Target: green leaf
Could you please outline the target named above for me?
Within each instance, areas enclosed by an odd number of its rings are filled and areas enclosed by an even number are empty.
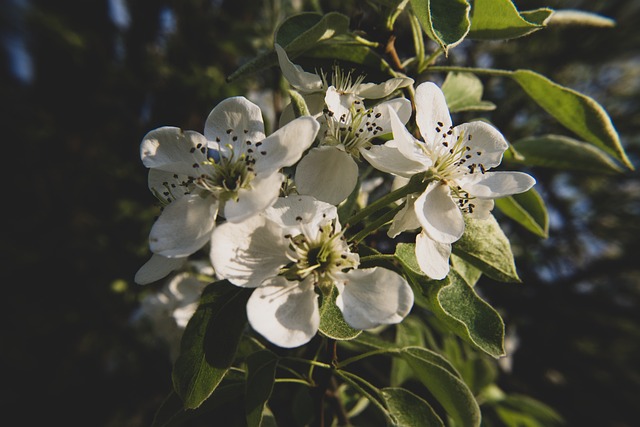
[[[313,12],[304,12],[292,16],[283,21],[276,30],[274,36],[275,42],[282,46],[292,60],[300,54],[317,46],[317,44],[334,36],[348,32],[349,28],[349,17],[336,12],[331,12],[324,15]],[[278,64],[277,54],[273,50],[261,54],[241,66],[228,77],[226,81],[230,82]]]
[[[511,143],[514,147],[524,158],[522,162],[528,166],[535,166],[553,168],[563,170],[572,170],[606,174],[623,172],[621,168],[604,152],[590,144],[564,136],[550,134],[541,136],[524,138]]]
[[[323,295],[322,302],[320,308],[320,322],[319,331],[327,337],[337,340],[350,340],[358,336],[362,331],[353,328],[346,323],[342,314],[342,313],[335,303],[338,293],[338,289],[333,285],[329,295]]]
[[[539,74],[529,70],[517,70],[509,74],[535,102],[563,125],[586,141],[594,145],[608,153],[633,171],[633,167],[620,143],[618,134],[604,108],[591,98],[571,89],[559,85]]]
[[[494,217],[490,215],[488,219],[481,220],[465,217],[466,226],[464,234],[457,242],[452,245],[452,252],[477,268],[494,280],[505,282],[521,282],[516,270],[515,262],[509,241]]]
[[[455,254],[451,254],[450,258],[451,266],[466,283],[470,286],[474,286],[482,275],[482,271],[472,265],[466,261]]]
[[[415,347],[407,347],[400,352],[400,356],[409,363],[419,380],[431,393],[453,419],[457,425],[468,427],[476,427],[480,425],[481,416],[479,406],[472,393],[453,366],[445,359],[436,353],[423,348]]]
[[[217,387],[233,362],[238,345],[246,323],[246,303],[253,289],[238,288],[227,281],[218,281],[207,286],[203,292],[199,306],[185,329],[181,343],[181,352],[174,365],[172,376],[174,388],[183,401],[185,408],[193,409],[201,405]]]
[[[436,284],[425,286],[423,291],[430,302],[430,309],[451,331],[464,340],[474,345],[481,350],[496,358],[505,355],[504,344],[504,323],[496,310],[478,296],[469,284],[452,269],[448,275],[449,280],[441,281]]]
[[[391,415],[395,420],[393,425],[405,427],[444,427],[444,423],[429,404],[423,399],[406,389],[389,387],[381,389],[381,394],[388,408]]]
[[[369,47],[358,44],[340,41],[336,38],[320,43],[311,50],[304,53],[305,57],[322,59],[326,59],[349,62],[382,72],[389,72],[392,68],[386,61]]]
[[[275,42],[284,48],[291,59],[303,52],[311,49],[318,43],[349,31],[349,18],[345,15],[335,12],[330,12],[325,15],[313,12],[303,12],[288,18],[276,29],[275,36]]]
[[[483,87],[482,83],[478,77],[471,73],[459,72],[449,72],[446,78],[442,85],[442,90],[445,96],[447,104],[451,113],[463,111],[488,111],[493,110],[497,107],[492,102],[486,101],[482,101]]]
[[[196,419],[206,413],[217,409],[224,405],[240,400],[242,398],[244,387],[244,382],[235,380],[230,382],[225,379],[199,408],[194,409],[185,409],[181,399],[174,391],[164,400],[156,413],[152,422],[151,427],[183,427],[190,421]]]
[[[548,238],[549,217],[543,199],[535,189],[532,188],[526,192],[507,197],[496,199],[495,204],[504,214],[518,223],[537,236],[544,238]]]
[[[489,40],[500,40],[518,38],[526,35],[545,27],[546,20],[550,17],[553,12],[551,9],[544,8],[525,12],[519,12],[511,0],[474,0],[471,15],[471,25],[469,33],[469,37],[474,39]]]
[[[399,348],[411,346],[420,347],[425,347],[424,331],[424,326],[417,318],[409,316],[405,318],[402,322],[396,325],[395,345]],[[400,386],[408,379],[413,376],[412,371],[407,362],[399,358],[393,358],[391,362],[390,383],[393,386]]]
[[[245,393],[245,405],[247,424],[248,427],[260,427],[262,422],[265,406],[272,392],[275,377],[275,373],[278,362],[278,357],[273,353],[267,350],[261,350],[250,355],[246,360],[247,366],[247,379]]]
[[[469,14],[470,6],[467,0],[410,0],[412,9],[426,35],[437,43],[443,50],[446,56],[448,49],[457,45],[463,40],[469,31],[470,25]]]

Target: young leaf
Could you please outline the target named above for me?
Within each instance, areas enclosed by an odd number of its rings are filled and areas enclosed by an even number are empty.
[[[504,282],[521,282],[516,270],[514,258],[511,249],[510,243],[493,216],[487,219],[481,220],[465,217],[466,226],[464,234],[457,242],[452,245],[452,252],[471,264],[493,279]]]
[[[350,340],[358,336],[362,331],[353,328],[346,323],[342,314],[342,313],[335,303],[338,293],[337,288],[333,286],[329,296],[323,296],[320,308],[320,322],[319,331],[327,337],[337,340]]]
[[[563,25],[601,27],[613,27],[617,24],[613,19],[597,14],[579,10],[565,9],[567,10],[556,10],[551,16],[548,22],[548,26],[555,25]]]
[[[460,43],[464,39],[468,32],[470,27],[469,14],[470,6],[468,1],[464,0],[410,0],[411,7],[421,26],[426,35],[437,43],[442,48],[446,55],[449,48],[453,47]]]
[[[182,399],[185,408],[192,409],[199,407],[217,387],[233,362],[238,345],[246,323],[246,304],[252,290],[235,286],[227,281],[218,281],[207,286],[203,292],[199,306],[185,329],[181,343],[181,352],[174,365],[172,376],[175,391]]]
[[[549,220],[544,201],[535,189],[532,188],[526,192],[507,197],[496,199],[495,204],[505,215],[517,222],[531,232],[543,238],[547,238],[548,234]]]
[[[445,95],[447,105],[451,113],[463,111],[488,111],[493,110],[497,107],[491,102],[482,100],[483,88],[482,83],[478,77],[471,73],[455,72],[449,72],[442,85],[442,90]]]
[[[424,291],[430,302],[430,310],[455,334],[493,357],[497,358],[505,354],[504,345],[504,323],[496,310],[478,296],[472,287],[467,284],[453,269],[449,274],[449,281],[441,281],[436,284],[424,287]]]
[[[389,410],[389,412],[395,420],[394,426],[411,427],[436,427],[440,426],[444,427],[444,423],[429,404],[421,398],[408,390],[401,388],[390,387],[381,389],[381,394]]]
[[[409,363],[419,380],[431,393],[453,419],[457,425],[468,427],[476,427],[480,426],[481,414],[478,404],[469,388],[463,381],[454,367],[441,356],[424,348],[409,347],[400,351],[400,356]]]
[[[543,136],[523,138],[512,143],[512,145],[524,158],[523,162],[528,166],[536,166],[552,168],[563,170],[572,170],[606,174],[623,172],[621,168],[615,163],[604,152],[590,144],[573,139],[565,136],[549,134]]]
[[[310,115],[305,99],[298,92],[293,90],[289,90],[288,92],[291,98],[291,103],[295,117],[299,117],[306,116]]]
[[[529,70],[517,70],[509,74],[535,102],[563,125],[588,142],[600,148],[622,162],[626,166],[633,171],[633,166],[627,156],[620,142],[618,134],[604,108],[591,98],[571,89],[559,85],[539,74]]]
[[[500,40],[517,38],[527,35],[544,27],[547,20],[553,12],[551,9],[544,8],[533,11],[523,12],[519,12],[511,0],[474,0],[471,15],[471,27],[469,33],[469,38],[489,40]]]
[[[247,365],[247,379],[245,393],[245,405],[247,424],[248,427],[260,427],[262,422],[265,406],[272,392],[275,377],[275,373],[278,362],[278,357],[273,353],[267,350],[263,350],[254,353],[249,356],[246,361]]]

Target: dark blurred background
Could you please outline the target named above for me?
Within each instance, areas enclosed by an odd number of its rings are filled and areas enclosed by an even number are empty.
[[[139,143],[147,131],[166,124],[201,131],[209,110],[227,96],[242,95],[277,112],[281,101],[268,90],[278,90],[281,76],[276,68],[230,84],[224,81],[239,65],[271,46],[273,29],[284,17],[297,10],[337,10],[352,16],[352,29],[360,29],[374,39],[377,25],[368,2],[212,0],[4,0],[0,5],[0,117],[8,169],[3,202],[5,216],[1,247],[4,299],[0,357],[3,418],[19,417],[12,425],[29,426],[53,422],[70,426],[149,426],[158,407],[170,389],[171,362],[165,346],[133,325],[145,288],[132,282],[136,271],[149,257],[147,237],[158,207],[146,184],[147,172],[139,160]],[[640,184],[636,171],[614,176],[542,169],[532,170],[550,213],[550,237],[543,241],[505,219],[500,222],[512,242],[523,284],[479,283],[483,296],[502,312],[509,331],[517,333],[518,345],[512,355],[512,370],[504,374],[500,384],[505,390],[528,394],[554,407],[571,426],[631,427],[637,425],[640,396]],[[554,27],[509,42],[466,42],[451,53],[451,63],[509,69],[528,68],[595,98],[608,111],[634,164],[638,166],[640,123],[640,2],[632,0],[588,1],[515,1],[522,10],[545,6],[557,9],[582,9],[615,19],[616,28]],[[510,82],[484,76],[485,97],[499,106],[489,117],[510,140],[548,133],[568,134]]]

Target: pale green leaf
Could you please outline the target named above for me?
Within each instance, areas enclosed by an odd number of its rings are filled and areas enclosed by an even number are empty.
[[[542,198],[534,188],[532,188],[526,192],[495,200],[496,207],[509,217],[524,227],[531,232],[543,238],[548,238],[549,219],[545,204]]]
[[[468,427],[476,427],[480,425],[481,415],[477,401],[468,387],[461,378],[460,375],[448,361],[436,353],[426,349],[417,347],[407,347],[400,352],[400,356],[407,361],[420,381],[431,393],[458,425]]]
[[[227,281],[220,281],[208,285],[203,292],[199,305],[184,331],[181,343],[180,354],[175,363],[172,374],[174,389],[184,402],[184,407],[190,409],[197,408],[207,399],[220,383],[233,362],[246,322],[246,304],[252,290],[235,286]]]
[[[496,310],[478,296],[470,285],[453,270],[449,272],[448,280],[438,282],[429,286],[425,286],[424,291],[430,302],[430,310],[455,334],[493,357],[497,358],[505,354],[504,345],[504,323]]]
[[[464,0],[410,0],[411,7],[421,26],[426,35],[435,42],[442,48],[446,55],[449,49],[457,45],[464,39],[468,32],[470,27],[469,14],[470,6],[468,1]]]
[[[275,373],[278,362],[278,357],[273,353],[267,350],[262,350],[249,355],[246,361],[247,367],[247,379],[245,391],[245,406],[247,425],[249,427],[261,427],[266,404],[272,392],[275,377]]]
[[[338,293],[337,288],[333,286],[329,295],[323,295],[322,302],[320,308],[320,322],[319,331],[327,337],[337,340],[350,340],[358,336],[362,331],[353,328],[346,323],[342,314],[342,313],[335,303]]]
[[[483,87],[482,83],[478,77],[471,73],[457,72],[449,72],[441,88],[444,94],[449,109],[451,113],[463,111],[488,111],[493,110],[497,107],[491,102],[482,100],[483,91]]]
[[[535,102],[563,125],[586,141],[605,151],[626,165],[630,169],[634,169],[621,145],[618,134],[604,108],[591,98],[574,90],[559,85],[541,75],[530,70],[518,70],[509,74]]]
[[[480,270],[492,279],[504,282],[522,282],[517,274],[515,263],[509,240],[506,236],[493,216],[487,219],[481,220],[465,217],[466,228],[462,237],[451,246],[453,252]]]
[[[476,39],[495,40],[511,39],[521,37],[527,35],[544,27],[547,20],[553,11],[545,8],[532,11],[520,12],[518,10],[511,0],[474,0],[471,15],[471,25],[468,37]]]
[[[429,404],[425,400],[411,392],[402,388],[389,387],[381,389],[381,394],[388,409],[390,414],[395,421],[392,425],[400,427],[444,427],[444,423]]]
[[[572,170],[599,173],[619,173],[623,170],[604,152],[590,144],[564,136],[551,134],[535,137],[530,137],[518,140],[511,144],[523,158],[522,162],[528,166],[536,166],[552,168],[563,170]]]

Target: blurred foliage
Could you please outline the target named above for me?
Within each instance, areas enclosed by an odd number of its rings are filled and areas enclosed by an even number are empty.
[[[2,382],[3,404],[27,426],[55,419],[67,425],[148,426],[170,387],[171,362],[165,344],[131,326],[144,288],[132,283],[135,272],[148,258],[147,236],[158,207],[146,186],[147,174],[138,157],[139,143],[146,131],[165,124],[200,130],[210,109],[225,97],[242,94],[273,109],[273,121],[282,104],[278,96],[266,96],[257,89],[281,87],[278,69],[226,84],[226,77],[248,60],[271,47],[274,26],[294,10],[339,11],[352,17],[351,26],[374,40],[385,40],[384,24],[372,19],[373,2],[305,1],[290,2],[237,0],[127,1],[124,14],[113,13],[122,2],[103,0],[12,0],[0,4],[0,32],[4,49],[0,64],[0,109],[9,155],[9,184],[4,205],[9,215],[1,247],[7,290],[0,361],[7,372]],[[501,311],[509,332],[516,332],[519,343],[511,356],[512,369],[500,373],[499,385],[506,391],[529,395],[553,406],[571,426],[623,427],[635,425],[640,389],[640,268],[637,261],[640,230],[640,185],[637,172],[614,176],[532,169],[551,214],[549,239],[541,240],[505,218],[499,219],[514,248],[523,285],[504,286],[483,278],[476,288]],[[636,31],[640,7],[634,0],[540,2],[516,1],[523,8],[585,9],[616,20],[616,28],[550,26],[523,39],[501,42],[466,41],[449,52],[451,63],[509,69],[530,68],[598,100],[607,109],[633,162],[638,165],[640,125],[640,33]],[[497,105],[490,118],[510,140],[555,132],[558,125],[520,92],[512,81],[485,76],[485,99]],[[31,74],[20,74],[16,61],[23,45]],[[398,32],[396,46],[411,48],[409,24],[406,33]],[[425,74],[423,79],[444,80],[440,74]],[[464,111],[454,122],[467,121]]]

